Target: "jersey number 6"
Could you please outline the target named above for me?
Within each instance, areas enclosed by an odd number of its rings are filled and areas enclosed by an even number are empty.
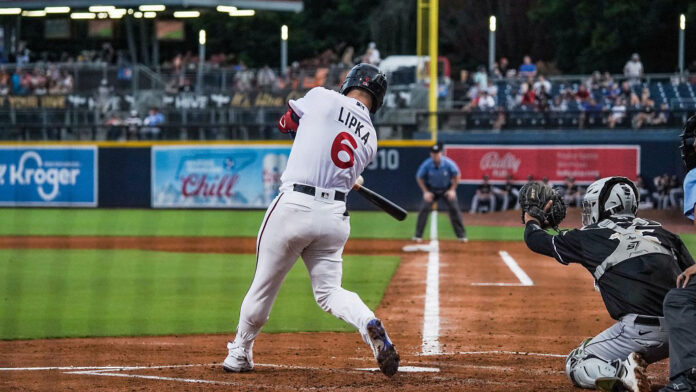
[[[346,169],[354,166],[354,151],[357,147],[357,143],[351,134],[344,132],[340,132],[334,140],[332,144],[331,153],[331,158],[334,164],[338,167],[342,169]],[[341,160],[339,156],[339,152],[344,151],[348,156],[348,161]],[[347,141],[352,147],[352,149],[346,144],[343,143],[343,141]]]

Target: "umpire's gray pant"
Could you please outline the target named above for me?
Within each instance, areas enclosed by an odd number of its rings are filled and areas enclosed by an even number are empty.
[[[594,355],[607,361],[624,360],[633,352],[639,352],[648,363],[653,363],[669,357],[669,346],[668,341],[669,331],[663,317],[641,316],[634,314],[627,314],[616,323],[592,339],[585,347],[585,352]]]
[[[666,296],[664,302],[664,309],[665,319],[669,328],[670,380],[690,369],[696,368],[696,279],[692,279],[686,288],[676,288],[669,291]]]

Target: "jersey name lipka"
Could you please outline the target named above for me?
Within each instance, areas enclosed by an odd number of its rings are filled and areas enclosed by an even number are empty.
[[[353,132],[358,138],[362,140],[366,146],[369,136],[369,128],[364,130],[363,129],[365,126],[362,122],[352,115],[350,111],[346,109],[345,112],[345,119],[344,116],[344,107],[341,107],[337,121],[343,123],[350,128],[355,128]],[[362,132],[364,131],[364,135]]]

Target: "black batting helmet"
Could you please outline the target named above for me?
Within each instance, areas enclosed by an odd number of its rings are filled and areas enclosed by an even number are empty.
[[[345,95],[351,90],[355,88],[360,88],[365,90],[371,94],[373,99],[370,111],[374,113],[382,106],[388,83],[384,74],[380,73],[379,69],[373,65],[365,63],[361,63],[353,67],[349,72],[339,91],[341,94]]]

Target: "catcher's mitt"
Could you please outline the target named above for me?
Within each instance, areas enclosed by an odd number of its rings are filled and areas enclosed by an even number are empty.
[[[683,129],[683,133],[680,135],[681,139],[680,151],[682,160],[685,166],[686,171],[689,171],[695,167],[696,167],[696,152],[695,148],[696,136],[696,114],[688,119]]]
[[[566,216],[566,206],[563,200],[552,187],[535,182],[525,184],[520,190],[519,195],[519,201],[522,211],[522,221],[524,224],[524,215],[527,213],[538,221],[543,228],[551,227],[558,231],[558,226]],[[551,202],[550,206],[546,207],[550,200]]]

